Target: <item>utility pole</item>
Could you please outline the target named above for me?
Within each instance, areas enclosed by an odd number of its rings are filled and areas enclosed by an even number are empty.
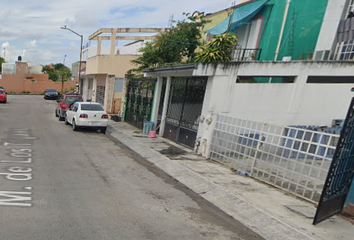
[[[81,76],[81,69],[82,55],[82,51],[83,39],[83,35],[80,34],[74,31],[69,28],[66,27],[66,25],[63,27],[60,28],[66,30],[70,31],[75,34],[81,38],[80,50],[79,65],[79,70],[78,74],[79,82],[80,84]]]
[[[67,55],[64,55],[63,64],[62,79],[62,83],[61,92],[63,95],[64,83],[64,73],[65,63],[65,59]]]

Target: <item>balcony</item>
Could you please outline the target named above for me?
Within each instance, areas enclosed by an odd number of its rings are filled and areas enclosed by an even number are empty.
[[[256,61],[260,60],[262,49],[256,48],[258,49],[244,48],[236,48],[234,51],[232,58],[233,61]]]

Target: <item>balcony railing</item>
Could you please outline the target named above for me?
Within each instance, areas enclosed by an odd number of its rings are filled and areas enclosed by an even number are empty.
[[[233,57],[233,61],[251,61],[260,60],[262,49],[256,48],[258,49],[244,48],[236,48],[234,51]]]

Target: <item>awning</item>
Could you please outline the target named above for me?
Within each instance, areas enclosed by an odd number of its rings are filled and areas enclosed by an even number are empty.
[[[220,35],[226,32],[235,32],[237,28],[238,28],[247,23],[256,15],[269,0],[258,0],[247,3],[235,8],[232,14],[229,16],[219,24],[208,30],[206,32],[213,35]]]

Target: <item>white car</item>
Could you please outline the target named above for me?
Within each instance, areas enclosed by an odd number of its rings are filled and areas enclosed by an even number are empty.
[[[66,112],[65,117],[65,125],[72,124],[73,131],[77,131],[79,127],[80,128],[90,128],[99,129],[101,133],[106,133],[107,128],[108,124],[108,115],[105,111],[101,104],[97,103],[87,102],[76,102],[70,106]]]

